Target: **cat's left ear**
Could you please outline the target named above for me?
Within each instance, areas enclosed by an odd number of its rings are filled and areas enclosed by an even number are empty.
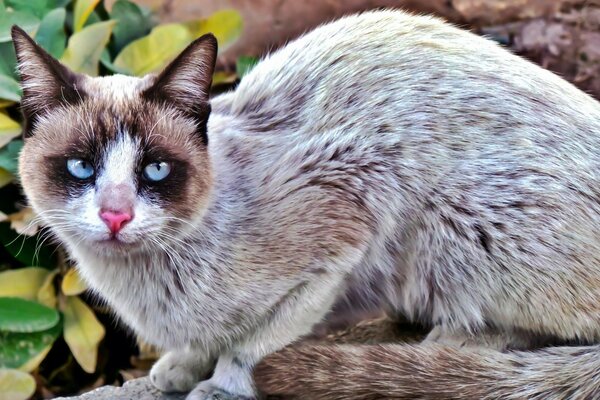
[[[16,53],[23,92],[23,97],[21,103],[21,108],[25,116],[26,124],[24,131],[26,136],[31,133],[35,124],[40,116],[58,106],[69,104],[74,104],[82,100],[85,94],[80,87],[83,76],[72,71],[55,59],[42,48],[22,29],[15,25],[11,28],[12,38]]]
[[[217,39],[211,34],[206,34],[192,42],[185,50],[160,73],[152,85],[143,94],[146,99],[171,104],[196,120],[201,131],[206,135],[206,124],[210,111],[209,96],[217,55]]]

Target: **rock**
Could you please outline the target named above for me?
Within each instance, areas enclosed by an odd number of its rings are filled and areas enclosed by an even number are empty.
[[[79,396],[57,398],[56,400],[184,400],[186,395],[181,393],[175,394],[165,394],[161,392],[153,386],[147,377],[127,381],[122,387],[110,386],[105,386],[86,393]]]

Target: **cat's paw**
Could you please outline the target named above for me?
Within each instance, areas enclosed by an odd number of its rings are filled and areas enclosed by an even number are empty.
[[[258,398],[252,395],[251,396],[231,393],[224,389],[214,386],[210,381],[206,381],[199,384],[186,398],[186,400],[257,400]]]
[[[187,392],[191,390],[196,386],[198,382],[205,378],[212,368],[212,364],[203,360],[201,356],[193,353],[174,351],[168,353],[163,356],[155,363],[150,372],[150,380],[155,387],[164,392]]]

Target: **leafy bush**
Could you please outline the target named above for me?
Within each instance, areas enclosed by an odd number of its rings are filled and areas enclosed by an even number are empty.
[[[158,25],[150,11],[127,0],[117,0],[109,12],[99,0],[0,0],[0,222],[0,332],[0,391],[5,399],[27,399],[36,390],[36,382],[29,372],[36,371],[61,336],[82,369],[89,374],[97,369],[98,347],[107,332],[93,310],[80,296],[86,289],[75,269],[66,262],[63,251],[52,242],[49,232],[38,229],[36,217],[30,208],[18,208],[24,201],[17,184],[17,156],[22,147],[21,122],[18,106],[22,93],[19,87],[15,56],[10,37],[10,26],[17,24],[29,32],[44,49],[75,71],[95,76],[116,73],[140,75],[159,70],[195,38],[209,31],[216,35],[222,51],[241,34],[242,22],[239,14],[231,10],[220,11],[206,19]],[[221,72],[214,76],[214,85],[235,80],[235,74]],[[237,62],[241,71],[246,72],[255,60],[245,57]]]

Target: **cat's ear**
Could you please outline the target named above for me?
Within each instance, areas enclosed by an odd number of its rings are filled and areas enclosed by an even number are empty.
[[[82,100],[84,94],[78,86],[82,76],[71,71],[55,59],[43,49],[23,30],[13,25],[11,33],[16,53],[23,94],[21,105],[27,124],[25,130],[26,135],[31,133],[34,124],[39,116],[55,107],[65,104],[73,104]]]
[[[206,124],[210,111],[209,96],[217,55],[217,39],[211,34],[206,34],[192,42],[189,46],[156,77],[154,82],[143,94],[147,99],[171,104],[196,120],[199,129],[205,137],[206,133]]]

